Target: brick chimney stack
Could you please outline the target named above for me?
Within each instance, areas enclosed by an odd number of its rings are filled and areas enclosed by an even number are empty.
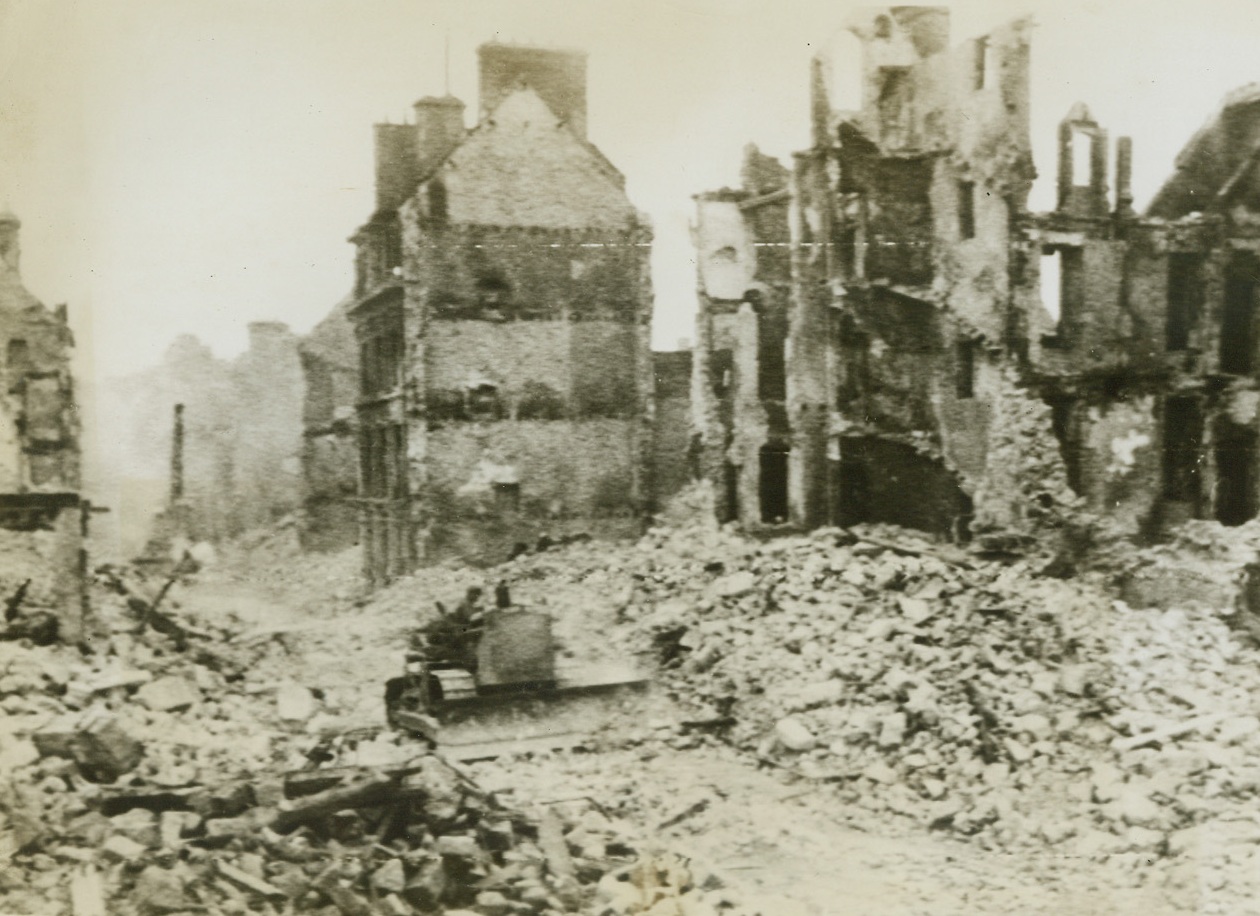
[[[416,102],[413,107],[416,124],[419,177],[423,178],[460,143],[466,132],[464,121],[464,103],[453,96],[448,95],[441,97],[425,97]]]

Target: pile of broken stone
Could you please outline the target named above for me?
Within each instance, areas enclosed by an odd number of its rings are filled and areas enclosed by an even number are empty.
[[[996,557],[927,541],[895,527],[865,526],[760,542],[709,526],[651,532],[635,549],[615,554],[589,545],[515,560],[512,576],[546,583],[547,602],[558,612],[589,613],[600,598],[621,595],[616,616],[639,647],[651,645],[664,666],[663,678],[677,698],[708,711],[707,720],[724,741],[808,779],[834,784],[839,799],[881,813],[894,812],[993,848],[1034,850],[1050,847],[1076,855],[1149,857],[1185,849],[1206,822],[1244,809],[1259,817],[1260,772],[1246,762],[1260,752],[1260,723],[1251,710],[1260,685],[1260,654],[1241,644],[1216,610],[1133,609],[1118,600],[1111,571],[1055,579],[1048,554]]]
[[[258,659],[219,630],[199,630],[173,610],[160,611],[164,632],[155,632],[142,604],[155,590],[134,574],[109,574],[110,588],[95,590],[95,632],[80,648],[9,640],[0,648],[0,911],[81,916],[178,913],[318,913],[324,916],[405,916],[413,913],[528,914],[652,912],[662,916],[713,914],[682,859],[640,852],[600,813],[557,806],[523,813],[481,789],[460,769],[405,738],[375,729],[326,736],[309,733],[313,695],[295,684],[259,691],[245,675]]]

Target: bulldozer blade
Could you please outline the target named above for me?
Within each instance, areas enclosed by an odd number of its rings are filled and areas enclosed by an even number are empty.
[[[419,730],[448,758],[465,761],[570,748],[601,740],[615,740],[617,726],[636,722],[649,686],[647,680],[562,684],[550,689],[495,693],[445,702],[430,711],[430,722],[421,722],[422,715],[400,713],[399,724],[411,729],[413,717]]]

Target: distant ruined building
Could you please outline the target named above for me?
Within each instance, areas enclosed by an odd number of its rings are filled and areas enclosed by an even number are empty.
[[[135,555],[146,550],[161,552],[178,539],[218,541],[269,525],[298,508],[300,499],[303,385],[297,338],[282,322],[259,321],[249,324],[249,349],[232,361],[216,358],[208,347],[189,334],[174,340],[160,365],[136,374],[108,381],[101,399],[103,465],[107,471],[106,483],[123,526],[120,536],[125,555]],[[172,506],[172,444],[175,405],[183,405],[183,469],[179,505]]]
[[[1240,90],[1180,154],[1176,170],[1143,217],[1133,212],[1128,138],[1117,141],[1111,192],[1107,133],[1080,104],[1060,124],[1056,210],[1030,214],[1026,199],[1035,174],[1029,145],[1029,23],[1018,21],[950,49],[945,7],[890,7],[866,10],[850,25],[863,47],[863,100],[857,113],[833,110],[819,61],[811,78],[813,146],[795,156],[789,172],[750,149],[742,187],[697,197],[700,310],[694,382],[695,455],[719,497],[719,515],[753,528],[887,521],[961,539],[973,533],[1026,532],[1075,507],[1086,507],[1129,533],[1152,536],[1187,518],[1213,518],[1232,526],[1255,517],[1260,496],[1260,324],[1256,316],[1260,266],[1260,88]]]
[[[14,597],[28,580],[20,609],[49,611],[57,615],[62,635],[71,640],[80,637],[86,605],[84,540],[89,508],[80,495],[81,476],[80,427],[71,368],[72,338],[64,305],[50,311],[27,291],[20,278],[20,220],[9,212],[0,212],[0,411],[0,603]]]
[[[659,476],[650,470],[659,440],[653,425],[654,364],[649,342],[652,301],[649,271],[651,229],[625,195],[623,177],[586,138],[586,56],[580,53],[491,43],[480,47],[481,112],[476,127],[465,129],[463,102],[448,96],[417,101],[414,124],[376,126],[376,211],[351,239],[357,245],[355,290],[302,346],[307,382],[305,468],[306,544],[329,548],[348,544],[349,440],[357,438],[357,513],[366,574],[378,583],[438,559],[455,555],[476,562],[501,561],[518,545],[579,532],[599,537],[636,536],[654,503],[686,482],[685,460]],[[342,344],[348,322],[357,345],[358,386],[351,401]],[[684,455],[687,417],[676,409],[677,383],[669,411]]]

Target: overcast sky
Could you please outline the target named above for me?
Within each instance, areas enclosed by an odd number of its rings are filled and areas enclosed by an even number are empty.
[[[244,348],[246,322],[274,318],[308,331],[351,286],[352,251],[345,239],[372,209],[372,123],[403,120],[415,98],[444,91],[444,45],[450,40],[449,90],[476,111],[475,47],[488,39],[579,48],[589,52],[589,136],[626,175],[629,194],[655,223],[656,344],[667,347],[692,331],[694,268],[687,232],[692,193],[737,182],[742,145],[750,141],[781,157],[807,144],[808,61],[818,49],[833,55],[841,82],[854,65],[842,24],[852,6],[830,0],[530,0],[371,0],[0,0],[0,196],[24,221],[24,272],[30,290],[50,304],[67,301],[93,371],[114,376],[155,362],[176,333],[193,332],[226,357]],[[1045,209],[1051,198],[1055,125],[1075,100],[1084,100],[1112,137],[1128,134],[1135,140],[1134,191],[1142,207],[1171,169],[1173,156],[1232,88],[1260,79],[1260,3],[1099,0],[1033,3],[972,2],[953,6],[954,43],[1028,11],[1035,15],[1032,87],[1034,145],[1040,174],[1033,206]]]

